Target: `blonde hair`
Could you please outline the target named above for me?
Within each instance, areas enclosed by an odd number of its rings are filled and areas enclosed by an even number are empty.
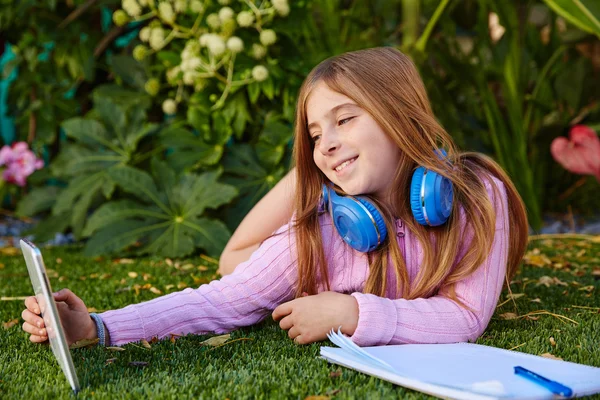
[[[321,194],[321,185],[328,180],[313,161],[313,144],[307,129],[306,102],[317,83],[323,82],[331,89],[350,98],[371,115],[401,151],[400,160],[395,173],[393,201],[397,215],[421,243],[424,254],[418,275],[411,286],[406,265],[393,234],[387,240],[376,250],[367,254],[371,270],[363,292],[384,296],[388,289],[388,270],[392,268],[397,281],[396,293],[407,299],[429,297],[441,291],[459,303],[454,288],[456,283],[473,273],[487,257],[492,245],[495,228],[495,213],[480,175],[493,175],[504,183],[508,197],[509,233],[507,278],[514,274],[524,253],[527,242],[527,219],[523,202],[510,179],[496,162],[480,153],[459,153],[452,139],[435,119],[423,83],[412,61],[398,50],[388,47],[354,51],[327,59],[315,67],[305,80],[300,90],[296,111],[294,157],[297,174],[295,205],[296,217],[294,225],[297,234],[298,278],[297,297],[303,292],[314,294],[321,279],[330,288],[317,210]],[[440,227],[425,227],[418,224],[412,215],[409,198],[411,173],[420,165],[443,175],[453,182],[455,199],[452,213],[448,221]],[[472,238],[467,249],[457,261],[465,233],[458,214],[459,208],[463,208]],[[388,231],[395,232],[394,215],[384,204],[377,203],[383,214]],[[446,148],[451,163],[441,161],[434,152],[435,148]]]

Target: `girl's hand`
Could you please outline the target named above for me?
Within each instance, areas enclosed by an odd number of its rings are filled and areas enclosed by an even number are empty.
[[[96,324],[91,318],[83,301],[68,289],[63,289],[58,292],[53,294],[57,307],[68,344],[69,345],[83,339],[94,339],[97,337]],[[22,313],[22,317],[25,321],[21,329],[30,334],[30,341],[34,343],[41,343],[48,340],[48,334],[43,320],[41,316],[40,307],[35,296],[26,298],[25,303],[26,308]]]
[[[332,328],[336,330],[341,326],[344,334],[351,336],[357,328],[359,311],[357,302],[352,296],[334,292],[324,292],[319,294],[296,299],[280,305],[274,310],[272,315],[274,320],[278,321],[281,328],[288,331],[288,336],[299,344],[306,344],[326,339],[328,333]]]

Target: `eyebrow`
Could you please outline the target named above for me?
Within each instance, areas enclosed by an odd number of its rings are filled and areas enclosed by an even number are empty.
[[[339,110],[340,109],[346,107],[358,107],[358,105],[354,103],[343,103],[334,107],[324,115],[329,115],[333,114]],[[309,124],[308,123],[307,129],[309,130],[320,125],[316,121]]]

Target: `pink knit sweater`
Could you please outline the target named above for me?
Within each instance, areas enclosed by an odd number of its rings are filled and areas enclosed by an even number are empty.
[[[357,328],[351,339],[360,346],[408,343],[443,343],[475,340],[483,333],[496,307],[504,280],[507,262],[509,228],[505,187],[499,180],[492,178],[500,196],[494,197],[490,182],[486,181],[487,190],[496,211],[496,224],[493,245],[487,258],[477,271],[456,285],[456,295],[470,310],[441,295],[411,300],[400,299],[391,288],[385,297],[362,293],[369,271],[366,255],[355,251],[346,244],[337,233],[327,213],[320,216],[325,255],[329,269],[331,290],[352,295],[358,301],[359,315]],[[275,307],[294,298],[297,280],[297,259],[294,233],[285,225],[275,235],[269,238],[254,252],[249,260],[239,265],[234,273],[194,289],[190,288],[145,302],[102,313],[101,317],[110,334],[112,346],[143,339],[150,340],[154,337],[163,338],[173,334],[226,333],[241,327],[255,324],[271,314]],[[405,258],[410,281],[414,280],[418,273],[423,255],[421,246],[414,236],[397,220],[396,239]],[[395,280],[392,273],[388,287],[395,288]],[[319,292],[325,290],[325,285],[319,285]],[[465,223],[464,213],[460,220]]]

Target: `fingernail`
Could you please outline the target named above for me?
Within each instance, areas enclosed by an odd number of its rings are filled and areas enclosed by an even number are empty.
[[[44,336],[44,330],[42,329],[40,330],[39,331],[40,336]]]
[[[40,327],[41,327],[41,322],[37,322],[37,326]]]

